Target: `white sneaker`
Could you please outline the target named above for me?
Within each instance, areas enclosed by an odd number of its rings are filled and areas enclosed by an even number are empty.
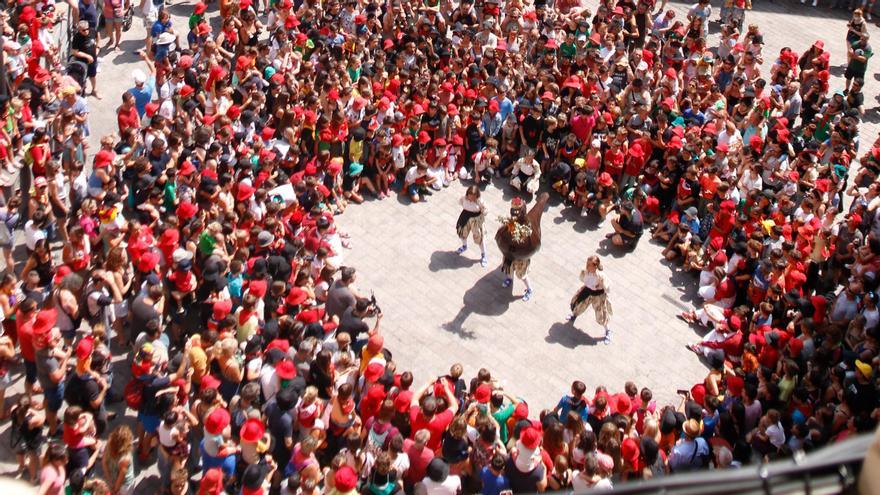
[[[817,0],[813,0],[812,5],[813,8],[817,7]]]
[[[866,12],[866,18],[868,21],[872,21],[872,17],[870,12]]]

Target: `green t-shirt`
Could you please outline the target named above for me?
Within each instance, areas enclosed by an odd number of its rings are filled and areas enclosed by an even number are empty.
[[[493,418],[495,419],[499,426],[499,432],[502,443],[506,445],[508,441],[508,433],[507,422],[515,410],[515,406],[513,404],[509,404],[492,413]]]
[[[563,57],[570,58],[574,58],[578,49],[574,43],[570,44],[566,42],[560,45],[560,51]]]

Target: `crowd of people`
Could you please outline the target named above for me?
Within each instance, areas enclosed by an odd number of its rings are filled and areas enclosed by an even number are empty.
[[[845,87],[834,89],[824,42],[764,53],[764,32],[746,21],[750,1],[726,0],[716,20],[709,0],[700,0],[682,16],[651,0],[585,1],[222,0],[194,5],[186,26],[175,24],[162,0],[144,0],[138,10],[148,34],[141,64],[116,111],[118,130],[89,148],[90,112],[86,94],[111,100],[96,89],[101,54],[118,49],[129,4],[120,0],[71,2],[75,24],[69,68],[54,40],[55,6],[50,0],[23,0],[1,19],[9,96],[0,98],[0,163],[19,180],[3,188],[0,239],[6,270],[0,281],[0,417],[8,422],[22,475],[40,486],[40,495],[141,493],[139,473],[157,463],[162,494],[487,494],[599,488],[699,469],[731,469],[813,449],[874,428],[878,417],[880,241],[880,142],[860,142],[870,48],[866,12],[856,9],[848,25]],[[517,221],[539,190],[560,196],[569,208],[611,223],[610,243],[620,250],[636,250],[644,231],[663,246],[666,259],[698,280],[700,306],[678,316],[706,332],[690,349],[710,366],[705,381],[681,390],[681,404],[657,404],[647,387],[574,383],[556,404],[531,404],[499,385],[488,367],[469,377],[458,362],[438,376],[414,376],[384,343],[381,309],[344,261],[352,242],[335,220],[352,204],[399,194],[404,202],[420,202],[458,180],[468,186],[456,230],[464,252],[471,237],[487,266],[480,191],[488,187],[515,188],[510,242],[534,233]],[[571,300],[572,320],[591,306],[610,343],[611,308],[600,257],[592,256],[581,274],[584,285]],[[526,282],[527,259],[504,259],[507,286],[513,273]],[[22,375],[25,390],[13,400],[4,395]],[[136,423],[115,416],[110,409],[136,413]],[[12,255],[23,237],[25,260]]]

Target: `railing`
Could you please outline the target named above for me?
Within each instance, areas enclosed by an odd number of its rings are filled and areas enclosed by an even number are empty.
[[[624,483],[615,486],[613,494],[652,495],[696,495],[700,494],[723,495],[769,495],[802,494],[812,495],[857,493],[856,484],[868,449],[874,439],[874,434],[865,434],[821,449],[808,454],[798,453],[792,458],[758,466],[746,466],[740,469],[713,470],[665,476],[642,482]],[[608,493],[608,491],[588,490],[577,494]],[[871,466],[872,471],[879,466]]]

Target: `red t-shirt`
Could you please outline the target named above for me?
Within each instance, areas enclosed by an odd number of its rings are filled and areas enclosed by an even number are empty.
[[[423,415],[418,405],[412,405],[410,412],[410,416],[412,428],[411,436],[414,436],[416,432],[422,429],[426,429],[430,431],[430,438],[426,446],[433,451],[437,451],[441,448],[443,434],[453,419],[453,412],[449,409],[435,415],[429,420]]]
[[[35,362],[35,350],[33,340],[33,324],[36,318],[25,318],[21,311],[16,311],[17,336],[23,358],[30,362]]]
[[[416,443],[409,438],[404,441],[404,451],[407,455],[409,459],[410,465],[403,477],[404,482],[413,484],[422,481],[426,474],[426,470],[427,466],[434,457],[434,453],[431,449],[427,447],[420,450],[416,447]],[[414,432],[418,430],[413,428]]]
[[[132,106],[128,111],[120,107],[117,113],[117,121],[120,134],[121,134],[126,130],[130,128],[139,128],[140,121],[136,106]]]

